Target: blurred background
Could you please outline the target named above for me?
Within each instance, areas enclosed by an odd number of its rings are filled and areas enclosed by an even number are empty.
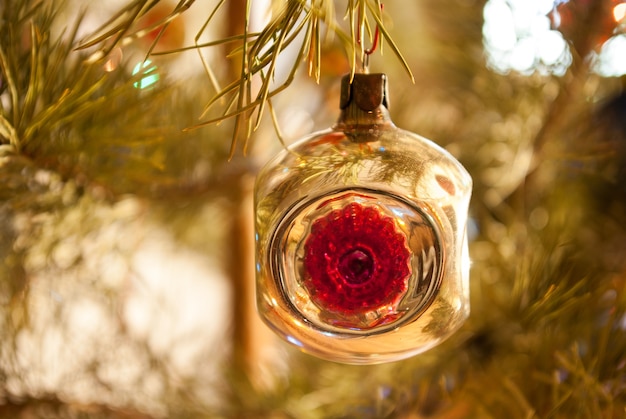
[[[261,31],[285,5],[299,2],[227,0],[167,1],[116,0],[111,2],[8,0],[0,3],[0,357],[0,418],[572,418],[626,418],[626,305],[625,282],[626,226],[626,2],[615,0],[389,0],[384,3],[384,24],[414,76],[414,83],[387,41],[370,58],[370,71],[386,72],[390,81],[390,113],[397,126],[434,140],[459,159],[475,179],[470,214],[471,295],[472,313],[464,328],[440,346],[410,360],[377,366],[348,366],[322,361],[301,353],[274,338],[255,316],[252,187],[256,171],[283,146],[268,113],[246,143],[241,137],[231,150],[235,120],[195,127],[228,108],[222,101],[205,108],[219,90],[240,76],[241,43],[246,7],[250,7],[249,31]],[[319,81],[308,75],[304,62],[291,81],[290,70],[298,60],[298,40],[279,55],[274,85],[291,82],[272,102],[282,141],[288,144],[309,133],[331,126],[339,115],[339,79],[351,69],[344,42],[331,29],[322,43]],[[346,1],[319,0],[301,3],[334,12],[333,21],[347,34]],[[106,32],[118,22],[130,22],[124,32]],[[235,36],[230,42],[202,45]],[[167,21],[163,32],[153,29]]]

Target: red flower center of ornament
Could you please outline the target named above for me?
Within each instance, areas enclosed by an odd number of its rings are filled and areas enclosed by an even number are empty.
[[[349,251],[339,259],[338,271],[348,284],[360,284],[365,282],[370,279],[374,269],[372,256],[366,251],[355,249]]]
[[[375,207],[362,205],[357,203],[351,203],[342,208],[332,211],[327,215],[313,221],[310,234],[304,243],[304,284],[313,302],[322,309],[345,315],[356,315],[396,304],[406,292],[408,279],[410,272],[410,254],[405,235],[398,230],[392,217],[387,216]]]

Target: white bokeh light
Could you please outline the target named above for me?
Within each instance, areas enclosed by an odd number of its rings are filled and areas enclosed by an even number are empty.
[[[553,0],[489,0],[484,7],[484,20],[483,33],[485,50],[489,67],[498,72],[505,73],[515,71],[525,74],[530,74],[537,71],[559,75],[564,74],[571,62],[571,56],[566,42],[560,32],[551,30],[548,14],[554,6]]]
[[[563,75],[571,63],[572,59],[568,44],[560,32],[551,29],[549,14],[561,3],[566,3],[570,0],[488,0],[484,8],[483,38],[488,67],[495,71],[504,74],[514,71],[524,74],[531,74],[538,71],[543,74]],[[626,74],[626,35],[614,35],[602,45],[598,53],[593,56],[593,69],[597,74],[607,77],[616,77]],[[614,12],[615,21],[623,20],[626,13],[626,3],[616,5]],[[554,23],[559,24],[559,14],[553,13]]]
[[[599,74],[606,77],[617,77],[626,74],[626,35],[618,35],[611,38],[604,43],[595,63],[594,70]]]

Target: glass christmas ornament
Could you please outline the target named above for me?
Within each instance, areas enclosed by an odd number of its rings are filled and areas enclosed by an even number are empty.
[[[403,359],[433,347],[459,328],[469,313],[469,262],[466,231],[467,213],[472,183],[469,174],[450,154],[429,140],[396,127],[388,114],[387,80],[385,74],[355,74],[352,81],[348,75],[343,79],[340,103],[341,114],[335,126],[302,139],[273,158],[258,175],[255,187],[257,304],[261,317],[282,338],[306,352],[328,360],[353,364],[371,364]]]

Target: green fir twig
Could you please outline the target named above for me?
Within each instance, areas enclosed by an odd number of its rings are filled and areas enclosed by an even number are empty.
[[[372,35],[372,27],[376,26],[412,80],[413,76],[409,66],[386,26],[382,14],[380,0],[349,0],[345,12],[346,25],[336,20],[335,2],[331,0],[291,0],[276,3],[281,4],[268,24],[259,32],[249,31],[250,12],[252,1],[247,0],[244,18],[244,33],[201,43],[199,40],[224,5],[226,0],[221,0],[211,11],[196,36],[193,45],[168,51],[152,52],[159,37],[154,42],[146,54],[172,54],[194,49],[199,51],[204,48],[239,42],[240,46],[234,48],[228,57],[240,56],[240,71],[236,79],[221,89],[215,70],[200,53],[200,59],[211,84],[216,90],[215,96],[207,103],[200,122],[187,129],[196,129],[234,118],[235,125],[231,141],[231,158],[235,151],[238,140],[243,140],[244,153],[249,139],[260,124],[270,99],[290,87],[301,64],[306,63],[308,75],[318,82],[323,72],[321,56],[323,42],[334,35],[344,47],[351,74],[364,70],[361,63],[365,63],[365,48],[358,38],[366,33]],[[107,55],[116,45],[124,45],[160,27],[162,33],[170,22],[191,8],[194,0],[180,0],[170,14],[149,28],[133,30],[136,21],[157,4],[160,0],[132,0],[90,36],[81,43],[79,48],[87,48],[102,44],[106,46],[92,55],[93,60]],[[301,43],[287,78],[277,83],[275,78],[278,61],[288,47],[295,42]],[[221,115],[207,118],[208,113],[216,107],[222,107]],[[252,79],[259,77],[261,84],[257,91],[252,91]]]

